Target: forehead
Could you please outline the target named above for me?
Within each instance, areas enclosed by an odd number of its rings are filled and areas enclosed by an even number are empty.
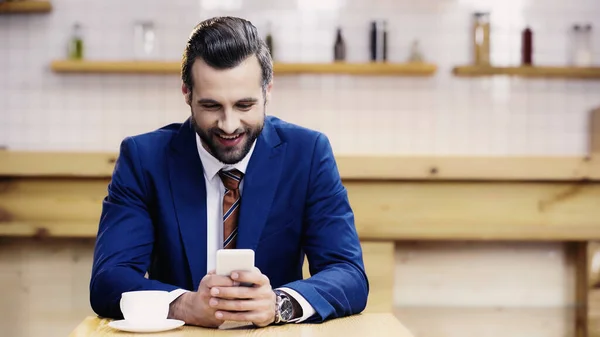
[[[256,91],[261,92],[262,75],[260,65],[256,56],[251,56],[232,69],[216,69],[211,67],[201,59],[196,59],[192,68],[192,74],[194,86],[194,94],[205,97],[228,99],[234,99],[238,96],[256,95]]]

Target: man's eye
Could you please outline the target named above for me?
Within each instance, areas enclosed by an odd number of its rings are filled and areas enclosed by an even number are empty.
[[[220,108],[220,106],[215,104],[206,104],[201,106],[205,109],[211,110],[215,110]]]
[[[239,109],[244,110],[249,110],[251,109],[253,105],[251,104],[239,104],[237,105]]]

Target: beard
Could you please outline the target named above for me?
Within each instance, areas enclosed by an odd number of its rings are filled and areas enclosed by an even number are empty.
[[[193,111],[191,121],[195,131],[203,142],[203,146],[207,149],[209,153],[222,163],[230,165],[235,164],[242,160],[249,152],[254,142],[258,137],[262,131],[264,126],[264,118],[260,124],[249,127],[237,128],[233,134],[238,135],[243,135],[244,138],[241,143],[231,147],[228,147],[220,143],[217,139],[220,135],[226,134],[217,127],[213,127],[206,129],[200,128],[193,117]]]

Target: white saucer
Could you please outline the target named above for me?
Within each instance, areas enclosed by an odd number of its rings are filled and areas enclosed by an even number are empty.
[[[121,320],[111,321],[108,325],[112,328],[123,331],[132,332],[158,332],[170,330],[183,326],[185,323],[184,321],[172,319],[165,319],[167,320],[157,322],[150,325],[137,325],[125,320]]]

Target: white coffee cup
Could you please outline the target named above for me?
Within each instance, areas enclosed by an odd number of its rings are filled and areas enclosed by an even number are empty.
[[[133,324],[146,326],[147,325],[159,324],[168,318],[169,307],[170,303],[169,298],[169,292],[165,291],[145,290],[137,291],[126,292],[122,294],[120,302],[120,307],[125,320]]]

